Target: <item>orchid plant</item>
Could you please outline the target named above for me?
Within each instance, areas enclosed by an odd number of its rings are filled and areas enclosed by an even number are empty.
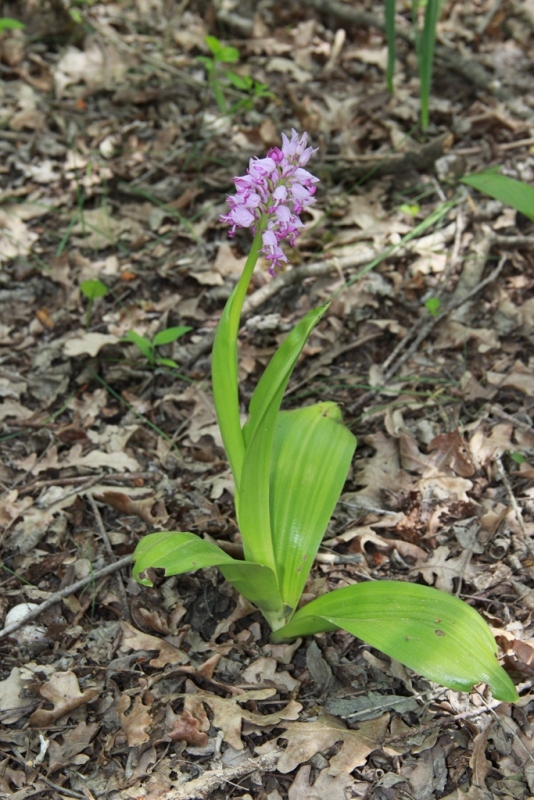
[[[141,584],[152,585],[147,569],[162,568],[167,576],[216,565],[228,581],[259,609],[271,627],[274,642],[342,628],[432,680],[457,690],[468,691],[479,682],[488,684],[496,698],[510,702],[517,699],[516,688],[497,660],[495,639],[484,619],[464,601],[428,586],[396,581],[371,581],[345,586],[299,606],[313,561],[346,480],[357,439],[342,422],[340,410],[333,402],[321,402],[294,410],[280,411],[284,391],[308,336],[327,311],[328,303],[308,313],[295,327],[275,353],[254,390],[244,425],[240,415],[237,342],[243,302],[260,253],[267,259],[271,275],[288,260],[280,244],[286,238],[292,245],[304,226],[299,215],[312,204],[318,179],[305,168],[314,151],[294,129],[290,138],[282,134],[282,148],[272,148],[265,159],[252,158],[245,176],[234,178],[237,194],[228,198],[229,211],[221,217],[234,235],[237,228],[250,228],[255,237],[241,277],[225,307],[216,332],[212,357],[213,396],[219,425],[234,480],[236,515],[243,542],[244,561],[233,558],[213,543],[191,532],[157,532],[143,538],[134,552],[134,575]]]

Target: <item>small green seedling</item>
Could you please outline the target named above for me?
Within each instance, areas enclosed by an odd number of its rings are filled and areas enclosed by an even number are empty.
[[[501,174],[498,169],[489,169],[479,173],[464,177],[461,182],[478,190],[514,208],[528,218],[534,221],[534,186],[522,182]]]
[[[86,321],[85,323],[87,328],[89,327],[94,300],[104,296],[108,294],[109,290],[105,284],[99,280],[90,279],[80,283],[80,290],[88,300],[88,304],[86,314]]]
[[[5,30],[20,30],[24,29],[25,25],[21,22],[13,18],[6,17],[2,17],[0,20],[0,34]]]
[[[439,315],[441,308],[441,301],[436,297],[429,297],[424,304],[427,309],[431,315],[431,316],[436,317]]]
[[[230,70],[225,69],[223,65],[238,63],[240,56],[239,52],[235,47],[223,45],[215,36],[206,36],[205,42],[212,54],[211,56],[198,56],[197,61],[205,67],[209,84],[221,114],[233,114],[243,107],[248,109],[252,108],[255,99],[273,96],[266,85],[259,82],[247,75],[241,75]],[[243,98],[229,108],[224,91],[228,84],[245,93],[247,97]]]
[[[526,462],[526,459],[520,452],[516,451],[508,451],[509,456],[516,464],[520,465]]]
[[[151,367],[164,366],[175,368],[179,366],[174,360],[168,358],[160,357],[157,352],[158,347],[171,343],[193,329],[187,326],[177,326],[158,332],[151,340],[131,330],[129,330],[123,340],[134,343],[148,361]]]

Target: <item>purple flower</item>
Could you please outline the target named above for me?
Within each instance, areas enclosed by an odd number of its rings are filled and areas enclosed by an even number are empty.
[[[254,233],[259,229],[262,233],[262,253],[270,263],[269,272],[274,276],[276,268],[288,260],[280,246],[281,240],[288,238],[292,247],[303,225],[299,215],[316,200],[314,196],[319,179],[303,168],[316,150],[307,146],[307,133],[299,136],[293,128],[290,140],[282,132],[282,148],[273,147],[265,159],[251,158],[246,176],[235,177],[236,194],[227,198],[229,212],[220,216],[220,221],[231,225],[230,236],[235,235],[236,228],[251,228]]]

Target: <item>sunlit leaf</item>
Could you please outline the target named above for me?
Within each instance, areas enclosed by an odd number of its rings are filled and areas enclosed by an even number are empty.
[[[236,487],[236,505],[239,499],[241,472],[245,448],[239,413],[239,400],[237,354],[237,339],[242,308],[250,280],[262,243],[261,233],[257,232],[255,236],[241,277],[226,305],[216,330],[212,354],[212,385],[217,417],[224,445],[232,471]]]
[[[153,347],[151,341],[134,331],[128,331],[125,335],[123,341],[129,341],[135,344],[144,356],[151,362],[153,358]]]
[[[216,545],[190,532],[167,531],[147,535],[139,542],[133,555],[134,566],[133,571],[134,578],[144,585],[151,586],[152,583],[148,577],[140,575],[149,568],[163,568],[166,576],[181,574],[203,568],[215,566],[219,568],[227,580],[233,584],[240,593],[260,608],[264,613],[281,617],[282,602],[278,589],[275,574],[269,569],[259,564],[251,563],[234,559]]]
[[[317,551],[342,490],[356,445],[356,439],[343,424],[339,409],[334,403],[324,402],[293,411],[278,413],[271,466],[270,507],[276,569],[283,601],[292,609],[296,608]]]
[[[155,346],[159,346],[173,342],[188,332],[192,330],[192,328],[188,326],[179,326],[175,327],[172,327],[159,332],[153,337],[152,344]]]
[[[499,665],[496,654],[497,646],[489,627],[476,611],[458,598],[429,587],[416,584],[390,581],[379,581],[357,584],[339,589],[315,599],[297,612],[290,623],[273,634],[273,640],[277,641],[327,630],[342,628],[433,681],[459,691],[468,691],[477,683],[484,682],[489,685],[495,698],[509,702],[517,701],[517,693],[509,676]]]
[[[85,296],[90,300],[93,300],[107,295],[109,291],[108,287],[100,280],[89,279],[84,281],[80,284],[80,289]]]
[[[534,221],[534,186],[527,184],[504,175],[493,169],[463,177],[462,182],[514,208],[530,219]]]

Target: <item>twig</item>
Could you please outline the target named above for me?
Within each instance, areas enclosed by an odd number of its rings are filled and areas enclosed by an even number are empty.
[[[22,619],[0,630],[0,640],[10,635],[24,625],[40,616],[45,611],[60,601],[83,588],[92,581],[111,574],[131,564],[133,556],[129,555],[105,567],[92,573],[69,586],[65,587],[52,595],[35,609]]]
[[[283,751],[278,748],[272,752],[239,763],[232,767],[208,770],[199,777],[185,783],[180,787],[165,791],[165,800],[195,800],[207,798],[211,792],[226,782],[232,782],[256,771],[268,772],[274,769]],[[131,794],[128,790],[113,796],[114,800],[130,800]]]
[[[534,559],[534,548],[531,543],[524,522],[521,512],[507,473],[506,472],[500,455],[496,455],[495,460],[498,475],[508,494],[509,500],[515,515],[521,532],[521,539],[522,543],[528,552],[530,557]]]
[[[92,494],[87,491],[86,496],[91,506],[96,521],[97,527],[105,546],[107,552],[111,559],[115,559],[115,554],[113,550],[99,510],[96,502]],[[116,580],[123,611],[124,618],[128,621],[130,620],[129,605],[121,574],[119,572],[116,576]]]
[[[120,484],[134,482],[138,480],[151,480],[156,479],[161,476],[158,472],[152,471],[150,472],[139,472],[112,474],[103,472],[91,478],[91,480],[102,481],[110,482],[110,486],[115,482]],[[34,483],[29,483],[19,491],[19,496],[43,488],[51,486],[77,486],[85,484],[88,479],[87,475],[65,478],[38,481]]]

